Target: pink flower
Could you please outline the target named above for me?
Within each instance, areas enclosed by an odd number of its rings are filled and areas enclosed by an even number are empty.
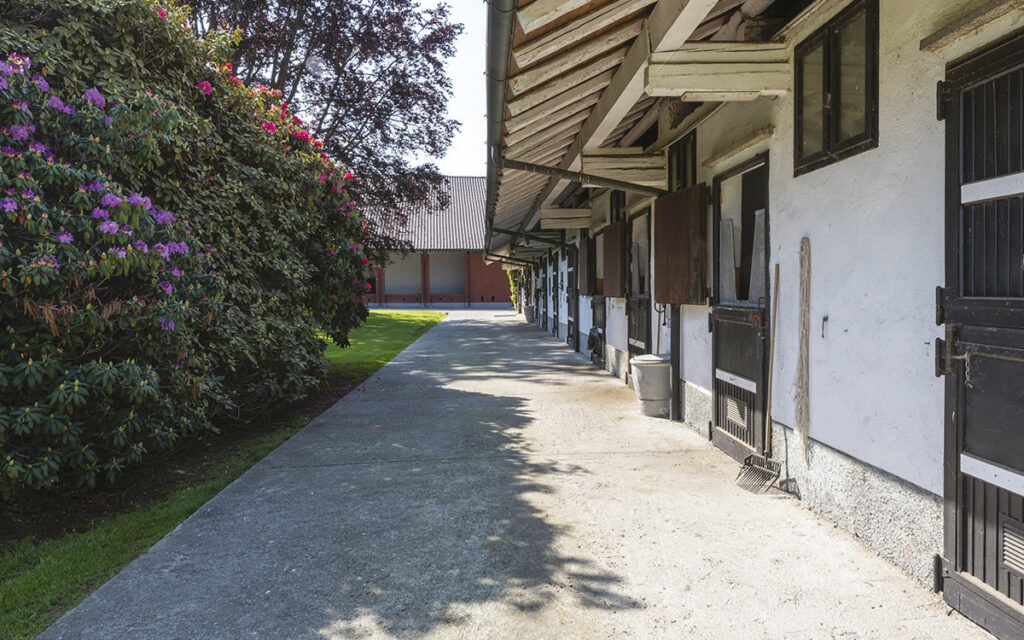
[[[350,180],[354,179],[354,174],[351,172],[347,172],[343,175],[345,180]]]
[[[277,129],[276,125],[274,123],[267,121],[262,124],[261,127],[264,130],[270,133],[276,133]]]
[[[167,11],[162,7],[157,11],[157,15],[161,18],[165,19],[167,16]]]
[[[212,85],[207,81],[201,81],[197,82],[195,86],[205,95],[210,95],[212,92]]]

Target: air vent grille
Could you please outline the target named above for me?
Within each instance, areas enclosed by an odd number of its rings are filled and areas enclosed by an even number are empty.
[[[1024,528],[1020,525],[1008,520],[1002,520],[1002,565],[1008,570],[1024,578]]]

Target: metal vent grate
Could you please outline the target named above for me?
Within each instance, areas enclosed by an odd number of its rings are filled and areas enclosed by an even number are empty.
[[[726,411],[726,418],[733,428],[738,430],[744,434],[748,428],[748,406],[743,402],[731,397],[725,397]]]
[[[1011,571],[1020,576],[1024,576],[1024,528],[1007,520],[1003,520],[1002,525],[1002,564],[1007,570]]]

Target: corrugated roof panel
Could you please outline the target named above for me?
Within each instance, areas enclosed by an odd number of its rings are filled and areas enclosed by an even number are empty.
[[[486,178],[471,176],[446,176],[450,205],[443,210],[435,204],[425,202],[407,210],[408,225],[396,234],[398,238],[411,243],[414,250],[425,251],[484,251]]]

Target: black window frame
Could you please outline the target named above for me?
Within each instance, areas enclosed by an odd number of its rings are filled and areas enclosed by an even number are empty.
[[[609,222],[612,223],[624,220],[626,216],[626,195],[625,191],[619,190],[612,190],[610,194],[610,209]]]
[[[868,150],[877,148],[879,143],[878,118],[879,36],[878,0],[856,0],[795,47],[794,58],[794,176],[799,176]],[[834,54],[839,46],[839,31],[845,24],[859,16],[862,11],[866,12],[867,34],[866,46],[865,117],[864,133],[839,141],[840,118],[833,116],[833,105],[841,104],[840,85],[840,56]],[[800,157],[803,139],[802,110],[803,78],[802,60],[805,53],[822,45],[823,60],[822,151]]]

